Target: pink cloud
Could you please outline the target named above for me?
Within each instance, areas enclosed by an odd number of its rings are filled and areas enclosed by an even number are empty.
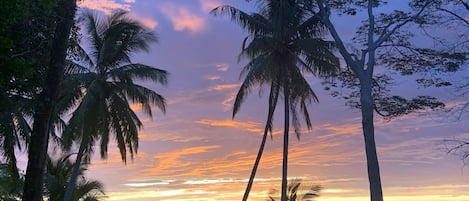
[[[216,65],[217,71],[223,71],[224,72],[228,70],[229,69],[229,65],[227,64],[218,64]]]
[[[207,25],[203,18],[193,13],[185,6],[172,3],[167,3],[162,6],[160,10],[168,19],[172,22],[174,30],[178,31],[182,31],[186,30],[190,32],[200,32],[206,30]]]
[[[154,18],[146,17],[133,13],[131,13],[131,16],[136,20],[146,27],[150,29],[154,29],[158,26],[158,22],[153,19]]]
[[[207,76],[207,79],[210,80],[217,80],[221,79],[221,76],[217,75],[211,75]]]
[[[125,3],[119,3],[114,0],[87,0],[83,1],[80,1],[78,4],[79,7],[83,7],[87,8],[104,12],[105,14],[109,14],[114,10],[119,9],[129,11],[131,7],[130,4],[135,2],[135,0],[126,0]]]

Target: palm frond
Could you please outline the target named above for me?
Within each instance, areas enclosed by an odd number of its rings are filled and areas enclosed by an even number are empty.
[[[264,84],[272,82],[271,75],[275,73],[269,70],[276,70],[270,68],[272,63],[269,57],[262,55],[252,60],[246,65],[241,73],[241,77],[244,73],[248,73],[247,74],[244,79],[236,96],[234,104],[233,113],[233,119],[236,114],[245,98],[245,96],[249,94],[252,88],[256,86],[262,87]]]
[[[232,21],[240,25],[244,29],[248,31],[252,34],[258,34],[267,33],[271,31],[270,27],[270,22],[263,15],[255,13],[253,14],[249,14],[232,6],[227,5],[223,5],[213,9],[210,13],[215,16],[229,16]]]
[[[156,68],[146,65],[138,63],[129,64],[110,70],[107,74],[106,72],[106,77],[111,79],[124,81],[125,80],[132,80],[136,79],[146,81],[146,80],[151,81],[165,85],[168,83],[168,73],[167,71]]]
[[[102,20],[100,20],[96,13],[90,10],[86,10],[83,15],[86,31],[90,38],[89,39],[93,48],[92,56],[94,56],[94,58],[98,58],[97,56],[103,45],[102,34],[102,30],[105,30],[107,26],[106,26]]]

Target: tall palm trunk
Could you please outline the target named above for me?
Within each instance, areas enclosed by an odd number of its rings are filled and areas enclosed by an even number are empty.
[[[269,100],[269,104],[267,121],[266,122],[263,136],[255,162],[246,188],[245,193],[243,197],[243,201],[247,201],[249,194],[253,184],[253,181],[255,177],[263,152],[265,145],[266,140],[268,133],[268,131],[272,129],[272,120],[275,109],[276,104],[278,99],[277,100],[278,95],[277,90],[273,89],[272,88],[270,93]]]
[[[288,170],[287,172],[288,164],[288,155],[289,133],[289,127],[290,119],[289,104],[290,106],[289,100],[290,96],[288,80],[287,80],[288,75],[282,75],[284,76],[283,80],[284,84],[284,107],[285,112],[284,117],[284,135],[283,150],[283,154],[282,175],[282,184],[281,197],[281,201],[287,201],[287,176]]]
[[[43,90],[40,95],[34,116],[33,130],[31,136],[31,142],[28,151],[28,162],[24,188],[23,201],[37,201],[42,200],[43,181],[48,147],[50,126],[51,119],[59,90],[59,84],[64,71],[65,60],[68,44],[68,39],[73,25],[76,8],[76,0],[59,0],[57,8],[59,19],[54,34],[54,39],[51,51],[51,58],[44,85]]]
[[[255,177],[260,160],[262,156],[266,140],[268,132],[268,126],[266,123],[266,125],[261,143],[259,149],[255,162],[253,166],[253,167],[248,183],[242,200],[245,201],[247,201],[250,191],[252,187],[253,181]]]
[[[64,196],[63,201],[69,201],[71,198],[73,191],[75,187],[81,164],[82,160],[85,150],[86,144],[87,144],[85,140],[82,140],[82,142],[80,144],[79,150],[77,154],[76,160],[73,166],[72,172],[69,179]]]

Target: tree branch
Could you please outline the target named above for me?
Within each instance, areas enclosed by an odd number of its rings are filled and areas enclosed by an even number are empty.
[[[431,2],[427,2],[415,15],[408,19],[398,24],[391,30],[387,32],[386,33],[386,29],[375,42],[374,44],[375,48],[379,46],[393,34],[400,28],[403,26],[419,17],[430,3]]]
[[[323,0],[318,0],[319,14],[321,20],[328,29],[336,44],[336,45],[344,59],[347,65],[357,74],[361,74],[363,72],[361,72],[355,67],[357,62],[361,62],[363,61],[358,61],[352,57],[352,54],[350,54],[345,46],[343,41],[339,35],[335,27],[330,20],[330,8],[326,6]]]
[[[443,8],[438,8],[438,9],[451,15],[464,23],[464,24],[469,25],[469,22],[465,19],[459,15],[447,9]]]

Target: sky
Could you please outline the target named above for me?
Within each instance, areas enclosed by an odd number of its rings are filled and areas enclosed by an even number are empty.
[[[117,148],[112,144],[107,159],[101,160],[98,156],[94,157],[87,173],[88,178],[103,181],[108,201],[147,201],[151,200],[170,201],[186,200],[197,201],[224,200],[241,200],[260,143],[267,110],[266,94],[260,96],[255,89],[244,103],[235,119],[231,119],[233,99],[241,82],[239,74],[245,60],[237,61],[245,31],[225,17],[215,17],[209,14],[210,10],[218,5],[227,4],[249,11],[254,9],[253,2],[223,0],[84,0],[79,6],[110,13],[114,9],[125,9],[134,18],[156,32],[159,38],[158,44],[153,44],[149,53],[134,54],[133,61],[168,70],[170,74],[168,87],[149,83],[142,83],[163,95],[168,102],[166,115],[155,109],[153,120],[140,114],[145,126],[139,135],[140,144],[137,156],[126,164],[122,162]],[[443,139],[469,139],[468,121],[464,119],[456,121],[447,114],[437,113],[420,113],[406,116],[390,121],[375,116],[376,136],[385,201],[469,201],[469,173],[457,156],[446,154]],[[322,187],[318,201],[360,201],[369,200],[369,195],[360,112],[344,105],[344,101],[331,97],[317,79],[310,78],[312,87],[318,94],[320,102],[310,107],[313,126],[311,131],[304,130],[299,140],[291,136],[288,178],[301,178],[305,184],[318,185]],[[280,109],[275,116],[273,137],[267,141],[264,153],[249,200],[265,200],[269,189],[280,189],[281,176],[283,115]],[[352,37],[359,19],[337,19],[338,30],[346,37]],[[404,86],[414,85],[410,78],[397,81],[395,88],[403,94],[421,94],[429,91]],[[442,98],[455,95],[448,91],[438,91]]]

